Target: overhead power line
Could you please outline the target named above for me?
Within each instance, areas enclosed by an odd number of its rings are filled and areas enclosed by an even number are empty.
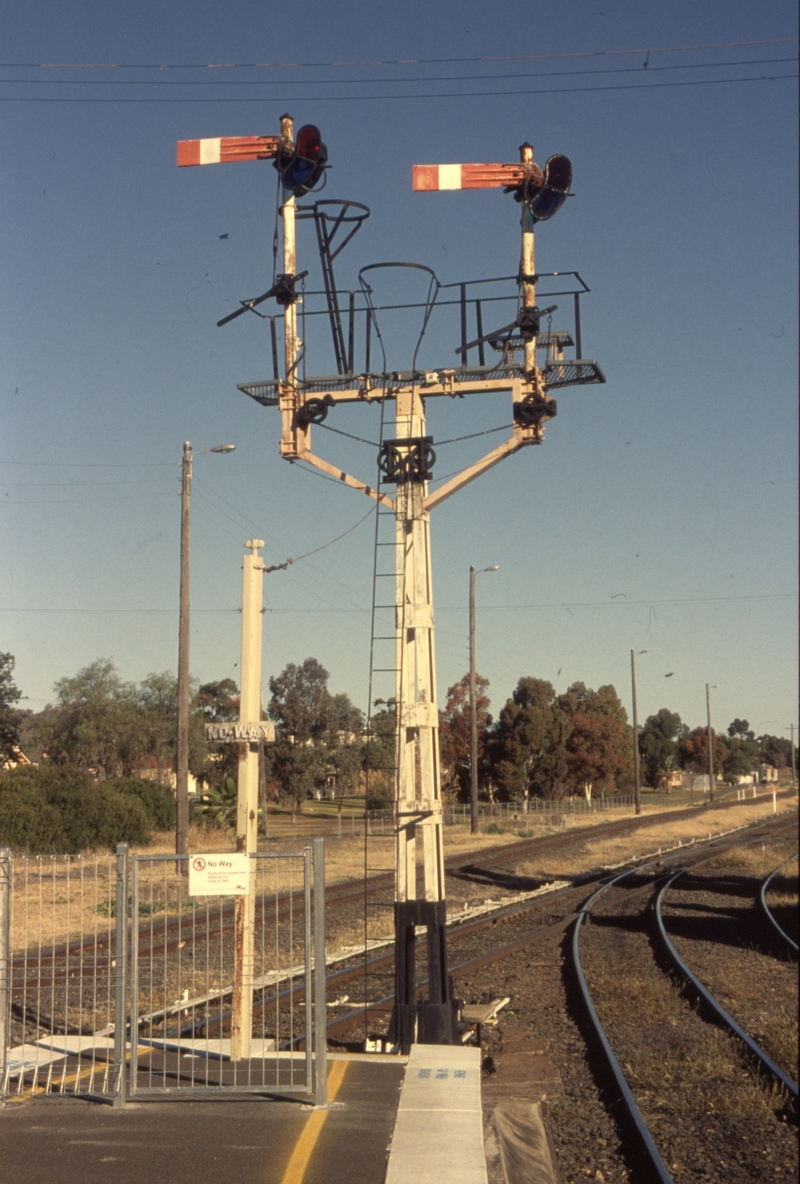
[[[41,86],[166,87],[269,87],[315,85],[349,85],[451,82],[468,81],[480,82],[498,80],[556,78],[634,73],[642,75],[643,66],[605,67],[590,69],[542,71],[538,70],[520,73],[449,75],[436,75],[423,78],[415,77],[364,78],[282,79],[219,80],[117,79],[110,78],[79,80],[72,78],[0,78],[0,84]],[[648,67],[648,73],[727,68],[738,66],[758,66],[796,62],[797,55],[791,57],[746,59],[715,62],[685,63]]]
[[[510,605],[484,605],[481,611],[515,611],[535,609],[653,606],[768,600],[796,598],[797,592],[728,596],[651,599],[619,601],[565,602],[546,602],[534,604]],[[107,608],[56,608],[0,607],[0,612],[15,613],[48,614],[175,614],[179,609]],[[350,612],[357,611],[368,613],[370,608],[359,609],[271,609],[270,612],[283,614],[290,613]],[[218,613],[238,612],[238,609],[193,609],[193,612]],[[437,611],[466,611],[463,605],[451,606],[441,606]]]
[[[442,92],[426,92],[391,95],[379,94],[357,95],[293,95],[292,100],[297,102],[384,101],[396,101],[444,99],[483,99],[490,97],[583,93],[706,86],[752,82],[771,82],[798,78],[798,73],[706,80],[694,80],[601,86],[498,90],[494,91]],[[233,104],[251,103],[259,100],[252,98],[229,98],[221,97],[197,98],[121,98],[115,97],[93,98],[77,98],[6,96],[0,98],[0,103],[149,104],[198,104],[202,103]]]
[[[691,52],[716,49],[748,48],[760,46],[797,43],[798,37],[788,38],[664,47],[652,47],[590,51],[574,51],[556,54],[514,55],[470,57],[389,59],[312,62],[196,63],[68,63],[0,62],[0,68],[77,69],[149,69],[161,71],[169,69],[213,70],[222,69],[305,69],[410,65],[432,65],[556,60],[612,56]]]

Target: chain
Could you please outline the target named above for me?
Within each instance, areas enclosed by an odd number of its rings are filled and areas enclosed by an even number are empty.
[[[375,448],[381,447],[378,443],[346,432],[335,428],[325,423],[316,423],[313,427],[323,428],[328,431],[368,445]]]
[[[502,431],[510,430],[514,427],[513,423],[508,425],[504,424],[494,428],[446,440],[440,441],[434,440],[434,447],[438,448],[442,446]]]

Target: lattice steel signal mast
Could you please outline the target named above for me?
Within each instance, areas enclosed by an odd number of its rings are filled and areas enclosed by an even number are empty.
[[[302,460],[392,510],[396,520],[396,698],[397,786],[396,912],[398,975],[394,1030],[404,1044],[412,1027],[421,1040],[454,1038],[444,944],[445,898],[440,765],[434,655],[434,625],[429,524],[431,510],[481,474],[524,447],[543,443],[545,423],[557,413],[551,389],[606,381],[596,361],[581,358],[580,296],[589,290],[576,272],[546,274],[575,277],[575,286],[558,295],[574,294],[575,332],[541,332],[541,321],[558,307],[537,307],[534,244],[534,223],[551,218],[566,201],[573,176],[567,157],[553,155],[542,169],[534,163],[532,146],[523,143],[518,164],[415,165],[412,185],[416,192],[504,187],[520,203],[522,235],[515,320],[494,331],[483,333],[481,300],[467,298],[467,284],[449,285],[459,289],[461,314],[460,366],[421,371],[401,372],[370,370],[370,331],[380,334],[366,272],[396,264],[372,264],[358,274],[365,303],[365,366],[361,373],[354,368],[355,302],[351,291],[347,341],[333,275],[333,260],[370,212],[355,202],[318,202],[312,207],[297,207],[295,198],[308,192],[323,173],[327,154],[316,127],[302,127],[295,142],[291,117],[283,116],[280,136],[186,141],[178,143],[178,165],[274,158],[283,181],[283,270],[269,290],[218,323],[224,324],[273,296],[284,309],[284,373],[280,377],[274,317],[271,321],[274,378],[238,387],[263,405],[280,407],[282,426],[280,454],[289,461]],[[511,437],[432,492],[429,488],[434,442],[426,433],[426,400],[492,392],[511,393]],[[395,438],[381,441],[382,480],[372,485],[317,456],[311,449],[312,425],[321,423],[336,404],[382,403],[395,401]],[[299,374],[302,347],[297,334],[297,284],[308,272],[296,273],[295,219],[314,216],[339,374],[306,379]],[[415,924],[427,924],[430,1001],[426,1008],[415,1004],[412,951]],[[417,898],[417,839],[422,838],[423,894]],[[467,341],[468,306],[474,304],[478,336]],[[502,354],[499,362],[485,363],[486,346]],[[334,252],[331,241],[342,228],[344,240]],[[434,278],[434,303],[441,287],[430,269],[418,266]],[[394,499],[382,491],[385,484],[397,486]],[[478,352],[479,365],[468,365],[470,351]],[[543,366],[537,365],[537,351],[547,351]],[[575,359],[565,358],[564,349],[575,346]]]

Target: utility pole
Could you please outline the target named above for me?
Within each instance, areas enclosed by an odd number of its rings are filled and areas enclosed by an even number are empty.
[[[471,834],[478,834],[478,766],[477,723],[477,700],[475,654],[475,575],[483,572],[499,570],[499,564],[476,571],[471,564],[470,569],[469,602],[469,676],[470,698],[470,739],[471,811]]]
[[[261,713],[262,596],[264,564],[257,551],[264,546],[263,540],[253,539],[244,544],[252,551],[243,558],[240,717],[242,723],[258,723]],[[236,1061],[249,1058],[252,1029],[252,1008],[254,965],[254,929],[255,903],[253,861],[248,861],[249,892],[235,896],[235,932],[234,975],[231,1030],[231,1060]],[[257,851],[257,821],[259,798],[259,741],[239,742],[236,850],[249,855]]]
[[[176,784],[176,855],[187,854],[189,804],[188,799],[189,731],[189,663],[190,631],[190,511],[192,468],[191,442],[185,441],[183,446],[181,502],[179,634],[177,705]]]
[[[714,740],[711,722],[710,705],[710,688],[707,682],[706,687],[707,717],[708,747],[709,781],[709,801],[713,803],[714,797],[714,765],[713,744]]]
[[[634,785],[635,815],[641,814],[640,767],[639,738],[638,727],[635,667],[635,654],[632,648],[630,652],[631,665],[632,699],[633,741],[634,763]]]
[[[234,444],[226,444],[193,453],[189,440],[183,444],[181,496],[179,627],[177,705],[176,769],[176,855],[187,854],[188,819],[189,812],[188,793],[189,759],[189,698],[190,606],[190,528],[192,463],[195,456],[207,453],[228,453],[236,449]]]
[[[792,778],[792,783],[793,791],[797,791],[796,759],[795,750],[795,742],[794,735],[795,729],[794,724],[790,725],[791,739],[791,756]]]

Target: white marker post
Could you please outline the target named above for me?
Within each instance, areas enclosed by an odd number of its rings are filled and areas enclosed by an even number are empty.
[[[236,851],[248,857],[248,892],[237,896],[235,904],[235,943],[231,1033],[231,1061],[249,1059],[252,1031],[252,994],[254,950],[254,894],[252,890],[253,862],[249,857],[257,847],[258,775],[258,741],[239,741],[239,758],[236,845]],[[252,551],[243,558],[242,631],[241,658],[240,719],[245,722],[259,720],[261,707],[262,591],[264,564],[257,551],[264,546],[263,540],[253,539],[244,544]]]

